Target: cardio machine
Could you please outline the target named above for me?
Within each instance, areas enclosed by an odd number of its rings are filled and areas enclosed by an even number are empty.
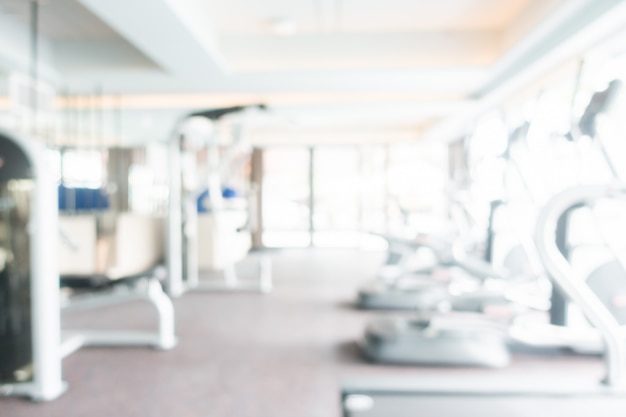
[[[601,340],[593,329],[579,328],[572,328],[553,321],[551,326],[529,319],[523,314],[518,314],[510,318],[491,318],[481,314],[472,316],[423,314],[414,318],[381,318],[373,321],[368,325],[361,346],[366,356],[375,362],[425,364],[435,364],[501,367],[507,365],[510,359],[507,343],[512,342],[527,346],[569,348],[583,352],[601,352],[603,348]],[[593,97],[585,113],[593,116],[583,117],[586,126],[602,112],[607,111],[610,99],[615,94],[604,94]],[[617,266],[613,265],[590,272],[588,279],[592,282],[607,282],[616,285],[610,277],[610,272]],[[527,253],[537,255],[537,250],[529,245]],[[616,88],[617,83],[612,83],[608,90]],[[560,295],[557,287],[552,292]]]
[[[507,295],[501,292],[506,290],[506,285],[498,285],[501,290],[487,289],[486,282],[496,280],[505,283],[520,275],[519,271],[523,270],[527,274],[541,275],[541,269],[533,258],[523,236],[518,243],[509,248],[504,264],[518,268],[496,267],[492,261],[493,242],[495,238],[494,219],[504,216],[511,211],[509,201],[496,200],[491,202],[484,250],[479,253],[475,248],[481,244],[468,241],[467,237],[459,236],[451,236],[445,239],[427,235],[419,235],[415,238],[407,238],[384,234],[376,234],[386,240],[388,245],[388,255],[384,265],[379,270],[377,279],[359,290],[357,306],[364,309],[433,311],[444,309],[481,312],[486,305],[506,303]],[[516,169],[519,174],[519,169],[510,156],[510,145],[524,136],[525,130],[523,125],[510,134],[507,149],[497,157]],[[408,264],[421,252],[429,252],[434,255],[435,263],[420,271],[410,271]],[[452,213],[466,213],[461,217],[470,219],[466,209],[456,200],[451,209],[458,209]],[[455,215],[456,224],[461,216]]]
[[[626,323],[623,319],[624,307],[615,302],[624,291],[625,272],[609,281],[604,280],[604,290],[598,292],[593,275],[587,279],[571,266],[557,246],[556,231],[559,217],[572,206],[592,205],[599,200],[626,198],[626,187],[623,183],[618,185],[580,186],[565,190],[552,198],[539,214],[534,238],[541,258],[554,284],[568,299],[579,307],[594,327],[605,348],[604,358],[605,378],[599,383],[590,383],[569,373],[560,377],[546,376],[545,372],[525,377],[519,374],[512,377],[497,375],[466,376],[456,375],[452,378],[423,378],[353,380],[344,382],[342,389],[342,409],[345,417],[410,416],[419,411],[421,415],[456,416],[463,406],[464,414],[472,416],[487,415],[553,415],[557,412],[573,416],[586,416],[592,412],[607,416],[621,416],[626,404]]]
[[[358,304],[359,308],[371,310],[401,310],[434,311],[445,309],[468,311],[481,311],[486,304],[503,302],[505,298],[503,294],[485,289],[486,280],[493,279],[504,281],[512,279],[513,273],[506,268],[494,267],[486,253],[484,259],[466,249],[469,245],[458,237],[452,242],[446,241],[429,236],[420,236],[410,239],[380,234],[388,242],[388,255],[384,265],[379,269],[377,280],[359,289]],[[435,264],[414,272],[407,267],[419,251],[429,251],[434,254]],[[514,247],[509,255],[510,261],[523,262],[525,254]],[[498,200],[491,205],[491,218],[506,205]],[[493,240],[494,231],[490,224],[487,240]]]

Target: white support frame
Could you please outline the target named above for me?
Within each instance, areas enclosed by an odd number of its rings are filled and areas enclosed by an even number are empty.
[[[126,290],[117,288],[108,293],[88,295],[72,299],[67,305],[63,306],[65,310],[100,307],[140,300],[147,301],[155,307],[158,314],[158,328],[156,332],[116,331],[82,331],[64,332],[62,342],[61,325],[61,304],[57,255],[53,248],[57,248],[58,236],[58,196],[53,178],[48,171],[42,146],[32,140],[25,139],[0,130],[0,136],[10,139],[23,150],[31,165],[35,185],[31,193],[31,217],[29,226],[30,244],[32,327],[33,381],[0,385],[0,396],[15,396],[28,397],[37,401],[47,401],[56,399],[66,390],[67,385],[62,379],[61,363],[63,358],[84,346],[148,346],[165,350],[174,347],[177,342],[174,330],[174,308],[172,302],[163,290],[156,276],[146,277],[134,287]]]
[[[169,143],[168,173],[169,175],[169,198],[166,237],[167,246],[166,250],[167,262],[167,291],[170,296],[175,297],[181,296],[185,291],[185,280],[183,277],[183,262],[182,257],[183,253],[182,208],[181,160],[180,127],[182,121],[177,123],[172,133]]]
[[[69,330],[62,332],[63,341],[62,346],[63,357],[82,347],[93,346],[146,346],[164,350],[172,349],[178,343],[175,335],[174,310],[172,302],[163,290],[157,278],[149,277],[137,283],[135,287],[131,288],[119,286],[105,293],[95,293],[72,297],[68,303],[62,307],[64,311],[72,311],[99,308],[136,301],[145,301],[155,307],[158,319],[158,330],[151,332],[141,331],[116,331]]]
[[[590,204],[601,198],[626,197],[626,184],[615,184],[613,185],[595,185],[574,187],[560,193],[551,199],[539,215],[535,235],[535,240],[540,257],[551,277],[557,285],[583,312],[593,325],[601,333],[606,349],[605,361],[606,373],[604,384],[615,389],[626,390],[626,331],[563,255],[557,247],[555,236],[558,219],[564,211],[573,206],[580,204]]]
[[[202,282],[199,277],[197,253],[197,211],[194,199],[184,199],[182,185],[182,155],[181,142],[182,128],[187,116],[176,123],[169,140],[169,198],[167,228],[167,293],[173,297],[178,297],[189,291],[232,292],[256,292],[264,294],[271,293],[273,286],[271,259],[267,256],[262,256],[259,263],[258,279],[253,281],[243,281],[239,279],[235,271],[235,265],[231,265],[223,271],[224,283],[216,283]],[[218,155],[217,143],[212,150],[208,144],[210,154]],[[185,228],[182,227],[183,215],[183,209],[186,220]],[[187,248],[187,254],[183,250],[183,246],[186,242]],[[209,181],[215,183],[215,178],[210,178]],[[212,164],[218,163],[213,159]],[[186,265],[186,275],[184,272]]]
[[[26,396],[39,401],[53,400],[61,395],[67,388],[61,376],[60,325],[60,301],[58,269],[56,252],[50,249],[56,247],[58,228],[58,197],[52,175],[48,171],[42,146],[34,141],[0,130],[0,135],[14,142],[25,154],[29,160],[35,185],[31,193],[31,221],[28,232],[30,237],[31,293],[32,319],[33,381],[26,383],[7,384],[0,386],[0,395]]]

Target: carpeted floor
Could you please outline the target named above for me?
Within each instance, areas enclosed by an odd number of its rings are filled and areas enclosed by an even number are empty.
[[[460,370],[378,366],[362,362],[354,342],[362,332],[366,320],[374,314],[353,309],[351,305],[357,286],[373,277],[384,255],[344,250],[295,250],[272,253],[275,290],[271,295],[241,294],[190,293],[175,301],[179,344],[174,350],[162,352],[145,349],[84,349],[67,358],[63,364],[64,375],[70,386],[66,394],[56,401],[38,404],[19,399],[0,399],[0,417],[336,417],[340,416],[339,387],[342,379],[376,375],[410,376],[433,372],[452,375]],[[128,327],[147,327],[153,322],[152,311],[140,303],[67,316],[65,324],[103,327],[116,323]],[[560,362],[572,372],[579,368],[593,375],[601,373],[598,359],[578,359],[550,358],[547,363]],[[507,373],[523,372],[540,376],[546,373],[545,361],[539,362],[521,357]],[[467,375],[500,372],[489,370],[462,370]]]

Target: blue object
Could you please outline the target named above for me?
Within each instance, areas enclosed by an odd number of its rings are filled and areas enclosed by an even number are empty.
[[[61,185],[58,188],[59,211],[102,211],[110,208],[110,203],[109,198],[104,189],[80,188],[72,188]]]
[[[205,203],[209,196],[209,190],[205,189],[202,193],[200,193],[197,199],[197,213],[206,213],[210,211],[210,210]],[[222,187],[222,197],[225,199],[229,199],[238,197],[239,193],[233,188],[229,187]]]
[[[230,198],[234,198],[239,196],[239,193],[233,188],[227,187],[223,187],[222,190],[222,194],[223,198],[229,199]]]
[[[206,207],[205,202],[208,198],[209,197],[209,193],[208,189],[206,189],[198,196],[197,201],[197,212],[200,213],[205,213],[209,212],[208,208]]]

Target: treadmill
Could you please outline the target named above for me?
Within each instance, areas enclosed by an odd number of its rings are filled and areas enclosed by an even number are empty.
[[[465,416],[543,416],[566,415],[574,417],[596,415],[607,417],[623,416],[626,408],[626,323],[624,319],[624,306],[614,301],[626,294],[626,271],[622,266],[620,275],[614,275],[615,267],[608,267],[612,273],[611,279],[607,279],[599,286],[595,279],[587,280],[576,271],[559,250],[555,236],[559,217],[572,206],[593,204],[599,199],[626,198],[626,183],[616,185],[578,186],[559,193],[544,208],[540,214],[535,231],[535,240],[541,258],[554,284],[568,299],[582,310],[601,338],[605,349],[603,361],[606,376],[599,382],[592,382],[586,372],[577,373],[576,363],[561,363],[553,358],[539,372],[531,367],[524,369],[524,363],[514,372],[509,370],[507,375],[465,370],[448,372],[445,376],[425,371],[418,377],[398,379],[387,378],[350,380],[342,384],[342,408],[344,417],[421,416],[454,417],[461,413]],[[545,376],[550,372],[545,368],[554,368],[554,376]],[[606,294],[613,295],[607,300]]]

